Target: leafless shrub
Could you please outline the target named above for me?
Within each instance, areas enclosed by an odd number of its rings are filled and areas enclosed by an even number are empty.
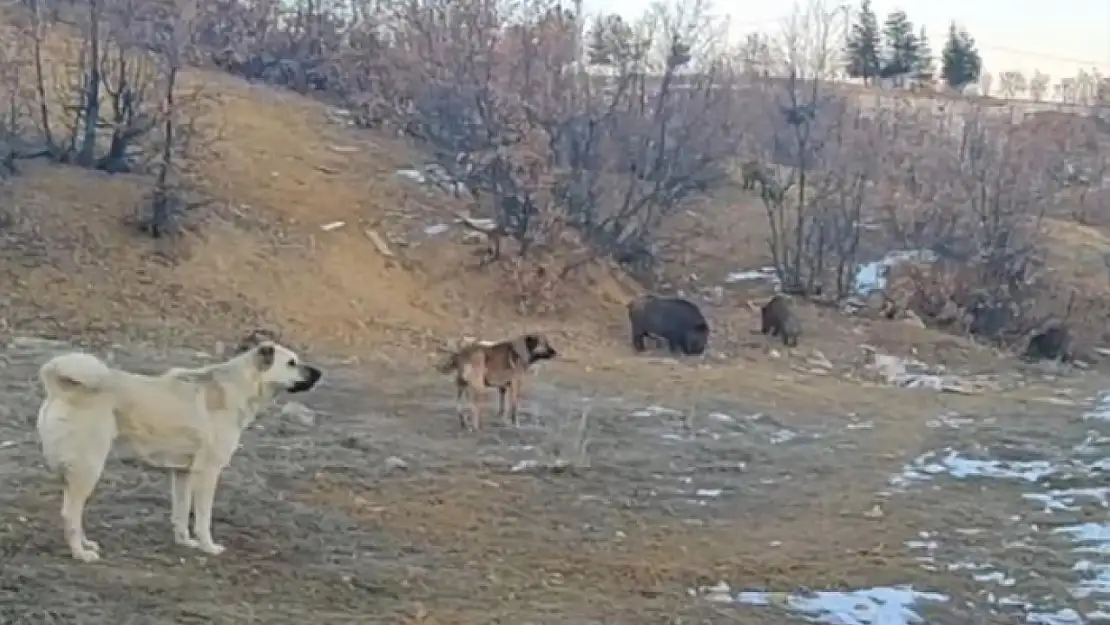
[[[770,253],[784,290],[800,293],[822,292],[827,272],[833,272],[839,295],[844,295],[852,285],[861,232],[863,209],[878,173],[877,144],[861,131],[861,116],[850,108],[846,100],[829,89],[829,80],[837,70],[837,47],[844,24],[840,10],[829,11],[817,0],[796,12],[783,33],[776,56],[779,72],[785,80],[763,80],[765,97],[764,118],[772,132],[762,139],[762,158],[787,167],[786,175],[778,177],[769,191],[766,184],[761,196],[767,210]]]
[[[554,424],[554,428],[546,432],[547,435],[538,447],[539,459],[522,461],[510,468],[511,472],[544,472],[559,473],[590,468],[589,446],[590,442],[590,409],[586,407],[578,412],[568,412]]]
[[[155,168],[155,181],[151,195],[148,215],[141,221],[143,228],[155,238],[171,233],[178,227],[181,216],[191,208],[197,207],[198,203],[187,202],[183,188],[186,184],[181,163],[190,153],[197,128],[195,115],[197,108],[188,109],[181,101],[180,76],[190,50],[198,9],[197,0],[165,0],[161,3],[148,1],[143,19],[142,42],[156,54],[159,73],[163,81],[159,93],[161,115],[157,125],[160,131],[157,140],[159,150]],[[194,92],[190,94],[194,105],[201,92]]]
[[[586,20],[551,0],[459,4],[440,0],[418,3],[356,3],[343,18],[329,2],[223,2],[204,0],[196,40],[214,62],[249,77],[316,90],[351,107],[358,121],[371,127],[388,124],[426,143],[452,173],[478,194],[507,237],[516,243],[507,260],[550,256],[551,250],[569,246],[572,260],[551,273],[560,279],[594,258],[608,255],[649,275],[657,260],[652,240],[660,225],[691,197],[723,182],[738,144],[736,75],[705,5],[696,2],[652,9],[636,22],[615,24],[605,40],[610,49],[585,62],[582,43]]]
[[[1088,199],[1106,168],[1104,144],[1094,122],[1065,114],[1064,119],[1027,121],[1015,113],[976,106],[952,107],[940,114],[917,99],[881,96],[873,102],[839,97],[826,78],[832,64],[839,17],[817,0],[799,12],[783,36],[776,59],[786,80],[761,80],[770,104],[763,109],[771,137],[761,137],[762,159],[779,165],[771,193],[762,193],[770,228],[769,249],[784,289],[813,294],[832,284],[838,298],[855,292],[854,277],[862,254],[880,255],[893,249],[930,250],[940,261],[913,268],[911,291],[896,296],[928,318],[951,317],[953,306],[970,316],[970,331],[991,340],[1011,341],[1045,320],[1044,301],[1055,287],[1044,269],[1044,217],[1058,205],[1089,212],[1095,205]]]
[[[3,63],[6,70],[19,72],[19,87],[11,92],[11,119],[32,127],[36,132],[23,131],[24,143],[39,142],[41,149],[25,149],[16,156],[48,155],[58,161],[102,170],[110,173],[149,172],[156,174],[150,198],[154,208],[141,221],[143,229],[157,237],[171,230],[178,214],[195,203],[178,198],[191,186],[184,175],[193,156],[210,148],[218,138],[217,128],[210,122],[215,102],[202,88],[183,86],[179,77],[185,62],[191,57],[198,7],[193,0],[139,2],[135,0],[94,0],[66,3],[65,12],[43,0],[28,0],[15,23],[25,50],[17,63]]]
[[[973,329],[989,336],[1004,336],[1032,323],[1050,281],[1042,269],[1044,216],[1062,212],[1083,223],[1099,223],[1102,180],[1108,164],[1097,121],[1060,114],[1052,125],[972,104],[951,102],[943,113],[917,99],[876,96],[873,103],[833,87],[846,15],[819,0],[803,5],[778,38],[751,37],[739,55],[726,50],[708,7],[696,0],[653,9],[636,21],[603,16],[591,21],[552,0],[417,3],[322,0],[207,0],[183,1],[87,0],[72,3],[71,21],[85,36],[58,78],[40,64],[57,4],[28,0],[27,49],[19,73],[20,111],[31,111],[57,158],[115,171],[146,158],[158,176],[154,204],[188,186],[186,137],[203,135],[186,111],[204,98],[167,88],[184,62],[212,63],[242,76],[308,91],[348,107],[363,126],[391,126],[428,146],[444,168],[474,191],[507,245],[501,263],[523,311],[539,311],[557,304],[562,280],[600,257],[610,256],[647,282],[656,274],[666,246],[658,234],[671,217],[726,181],[735,165],[755,157],[768,168],[761,189],[769,230],[769,250],[784,289],[844,297],[853,293],[859,264],[893,248],[931,250],[941,261],[915,270],[913,302],[927,314],[957,307],[976,318]],[[64,92],[65,108],[56,111],[45,104],[55,86]],[[1007,89],[1019,89],[1016,77],[1007,77]],[[32,67],[38,86],[24,77]],[[1045,86],[1034,76],[1030,91]]]

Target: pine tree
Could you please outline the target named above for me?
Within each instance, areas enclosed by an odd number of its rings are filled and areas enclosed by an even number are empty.
[[[876,16],[871,7],[870,0],[861,0],[858,21],[853,25],[845,47],[845,51],[847,59],[846,72],[850,77],[863,79],[864,83],[868,84],[879,75],[881,66],[879,53],[880,41],[880,35]]]
[[[589,38],[589,42],[587,46],[587,54],[588,62],[592,65],[607,65],[611,63],[611,58],[606,39],[605,24],[602,18],[598,15],[595,19],[590,31]]]
[[[948,37],[942,55],[942,73],[945,81],[952,89],[961,90],[968,85],[978,81],[982,70],[982,60],[972,37],[964,29],[958,28],[954,22],[950,26]]]
[[[883,34],[885,41],[885,47],[882,65],[881,76],[897,79],[897,86],[902,86],[903,78],[912,72],[918,63],[918,48],[917,37],[905,11],[897,10],[889,14],[884,24]]]
[[[917,52],[917,62],[913,70],[913,77],[920,83],[931,83],[935,75],[935,68],[933,55],[926,30],[924,26],[922,26],[918,35],[917,40],[918,45]]]
[[[981,75],[983,65],[982,58],[975,41],[966,30],[961,30],[960,35],[964,52],[965,62],[965,67],[970,77],[972,82],[978,81]]]
[[[592,25],[587,52],[588,62],[593,65],[616,66],[629,61],[633,54],[632,45],[633,36],[631,27],[618,15],[614,14],[603,17],[597,17]]]

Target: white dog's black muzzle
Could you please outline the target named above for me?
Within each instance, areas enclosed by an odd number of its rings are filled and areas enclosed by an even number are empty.
[[[303,378],[286,389],[290,393],[299,393],[309,390],[315,386],[322,377],[322,371],[315,367],[304,365],[300,367]]]

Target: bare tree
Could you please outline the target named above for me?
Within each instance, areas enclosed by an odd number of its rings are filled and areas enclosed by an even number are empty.
[[[101,31],[103,0],[88,0],[87,22],[85,24],[87,49],[85,59],[85,86],[81,98],[81,119],[83,123],[83,131],[79,150],[76,156],[78,164],[91,168],[95,163],[95,157],[97,130],[100,121],[101,53],[102,48]]]
[[[979,80],[980,94],[985,97],[990,97],[992,93],[992,89],[994,86],[994,76],[988,72],[983,72]]]
[[[543,258],[558,246],[585,247],[553,272],[558,277],[599,255],[607,255],[649,274],[660,250],[652,239],[662,223],[689,199],[727,180],[727,161],[736,154],[740,127],[733,122],[738,94],[731,87],[735,74],[704,6],[657,7],[636,22],[603,21],[591,51],[592,72],[582,64],[578,47],[584,20],[555,3],[541,0],[514,5],[469,5],[465,9],[444,1],[400,8],[389,21],[390,45],[375,41],[356,65],[361,83],[376,87],[353,98],[363,110],[373,110],[429,145],[480,199],[515,245],[514,256]]]
[[[1039,71],[1035,71],[1033,76],[1029,82],[1029,91],[1030,95],[1035,102],[1039,102],[1043,101],[1047,93],[1050,82],[1050,76]]]
[[[30,20],[30,39],[34,70],[35,92],[40,126],[47,148],[56,153],[57,149],[51,128],[51,122],[49,113],[43,59],[43,46],[47,25],[43,15],[42,0],[30,0],[29,14]]]
[[[155,169],[155,180],[152,193],[149,217],[142,226],[154,237],[158,238],[174,231],[182,214],[191,207],[183,196],[179,174],[180,160],[188,148],[183,144],[186,138],[183,133],[186,112],[180,99],[179,78],[192,45],[198,7],[197,0],[164,0],[160,3],[148,5],[142,19],[144,40],[157,54],[162,84],[160,97],[162,101],[159,144],[160,151]]]
[[[779,56],[784,63],[781,73],[786,79],[770,87],[773,128],[771,160],[786,166],[790,172],[784,180],[776,181],[777,192],[763,194],[770,228],[770,250],[779,278],[786,289],[799,292],[818,291],[824,266],[824,253],[833,220],[816,216],[812,172],[823,168],[828,161],[825,149],[846,111],[844,104],[827,86],[839,64],[839,42],[842,38],[846,17],[841,6],[830,10],[821,0],[814,0],[793,15],[782,35]],[[842,180],[836,183],[841,191],[848,193],[854,186],[853,182]],[[853,245],[845,245],[844,249],[854,249]]]
[[[1003,98],[1010,99],[1025,93],[1028,87],[1024,74],[1018,71],[1009,71],[999,74],[999,91]]]
[[[107,152],[97,159],[96,168],[113,173],[132,171],[134,159],[141,156],[140,142],[148,137],[157,125],[161,114],[155,93],[158,81],[156,60],[149,50],[142,31],[147,27],[141,21],[143,17],[135,0],[116,0],[106,13],[108,34],[101,63],[102,86],[110,109],[102,124],[111,130]]]

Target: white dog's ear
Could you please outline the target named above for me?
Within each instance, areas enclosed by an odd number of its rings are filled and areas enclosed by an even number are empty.
[[[235,347],[233,353],[236,355],[245,353],[266,342],[280,342],[276,332],[270,330],[259,328],[255,328],[239,339]]]
[[[275,347],[269,343],[258,347],[255,353],[255,361],[257,366],[260,371],[268,371],[272,366],[275,359]]]

